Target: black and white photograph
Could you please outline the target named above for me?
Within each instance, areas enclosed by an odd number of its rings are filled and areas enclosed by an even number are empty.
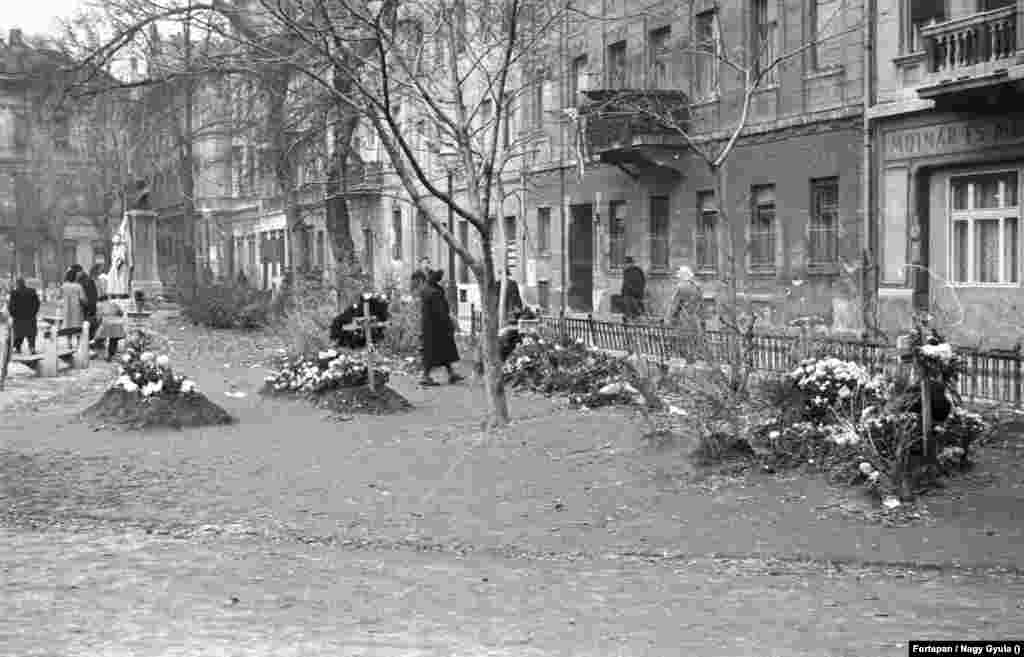
[[[1024,41],[1024,0],[4,0],[0,15],[0,657],[564,657],[1017,655],[1024,652]]]

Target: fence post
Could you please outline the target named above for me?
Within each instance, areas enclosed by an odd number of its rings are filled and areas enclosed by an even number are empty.
[[[1019,408],[1021,405],[1021,388],[1022,384],[1021,377],[1022,372],[1021,359],[1021,345],[1018,343],[1015,347],[1014,372],[1013,379],[1013,399],[1014,407]]]
[[[596,339],[594,321],[592,313],[588,313],[587,317],[587,321],[589,338],[590,345],[595,347],[597,346]]]
[[[470,334],[471,338],[475,339],[477,330],[476,323],[476,315],[475,304],[470,303]]]

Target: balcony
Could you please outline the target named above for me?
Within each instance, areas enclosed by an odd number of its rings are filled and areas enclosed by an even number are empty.
[[[352,196],[381,195],[383,185],[383,170],[380,162],[368,162],[349,166],[346,170],[345,182],[346,196]]]
[[[682,133],[689,129],[689,100],[683,92],[666,90],[618,90],[602,89],[582,92],[587,100],[577,109],[583,121],[583,136],[587,155],[621,168],[634,178],[638,169],[654,167],[678,171],[675,165],[675,157],[680,150],[687,147],[687,142]]]
[[[927,26],[920,30],[926,53],[926,70],[923,84],[918,90],[919,96],[926,99],[941,100],[959,96],[961,100],[967,100],[966,96],[975,96],[979,93],[989,94],[995,88],[1016,82],[1020,74],[1017,59],[1018,43],[1016,6],[1009,6]]]

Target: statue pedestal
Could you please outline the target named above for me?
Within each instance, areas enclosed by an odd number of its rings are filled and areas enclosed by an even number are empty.
[[[142,291],[148,301],[162,294],[163,286],[159,276],[157,253],[157,213],[149,210],[130,210],[126,213],[129,220],[132,239],[131,244],[131,259],[133,266],[131,289],[133,301],[135,291]]]

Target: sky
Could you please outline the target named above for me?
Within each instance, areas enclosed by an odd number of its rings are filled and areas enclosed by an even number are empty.
[[[55,22],[57,18],[67,18],[74,14],[76,9],[84,5],[84,0],[1,0],[4,7],[0,14],[0,34],[6,43],[8,33],[11,28],[21,28],[24,33],[46,35],[55,33],[57,29]]]

